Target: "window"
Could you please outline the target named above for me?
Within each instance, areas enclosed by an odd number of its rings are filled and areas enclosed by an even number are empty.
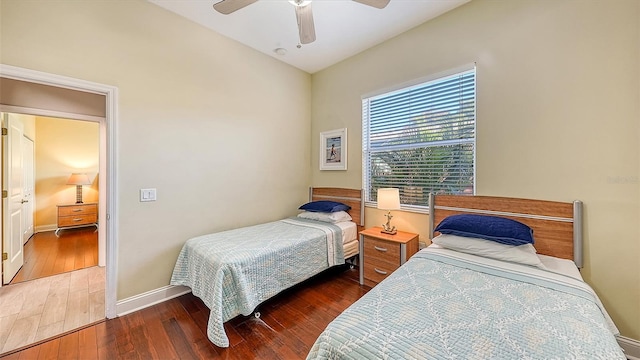
[[[450,194],[474,194],[475,136],[475,66],[452,74],[386,93],[364,98],[362,102],[363,122],[363,180],[365,191],[365,200],[371,205],[376,202],[377,189],[388,187],[399,188],[402,208],[424,209],[428,204],[429,193]]]

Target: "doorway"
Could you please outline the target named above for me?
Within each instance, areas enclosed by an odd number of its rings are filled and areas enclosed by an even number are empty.
[[[16,143],[25,150],[20,154],[4,155],[5,185],[7,178],[22,180],[24,191],[20,203],[23,227],[18,231],[14,231],[5,226],[5,243],[15,244],[18,249],[14,252],[23,257],[22,266],[16,265],[14,270],[9,266],[4,268],[3,285],[13,284],[98,265],[98,244],[97,217],[99,186],[97,179],[99,168],[99,124],[95,122],[10,113],[0,113],[5,125],[19,123],[24,130],[24,137],[16,139],[13,131],[2,138],[5,145]],[[14,233],[22,233],[23,249],[19,249],[20,241],[11,239]],[[5,166],[21,156],[23,160],[10,168]],[[73,174],[82,174],[83,185],[72,185],[80,179]],[[11,227],[17,224],[7,221],[5,212],[5,223]],[[5,249],[12,250],[12,246],[5,245]],[[10,186],[12,194],[14,186]]]
[[[5,101],[6,87],[3,88],[0,110],[5,112],[26,113],[43,116],[58,117],[98,122],[100,131],[100,152],[98,181],[101,189],[99,193],[99,247],[105,250],[100,252],[99,265],[105,267],[105,313],[107,318],[114,318],[116,314],[116,303],[117,299],[116,288],[116,238],[117,218],[116,214],[117,186],[115,173],[116,153],[117,101],[117,88],[107,85],[11,66],[0,64],[0,80],[7,79],[24,82],[32,85],[36,88],[41,87],[54,88],[61,99],[65,93],[73,92],[74,96],[62,100],[63,109],[49,106],[31,106],[27,103],[20,103],[25,99],[18,97],[11,98],[13,102],[9,104]],[[98,94],[103,98],[104,116],[86,115],[65,111],[64,106],[81,98]],[[22,92],[17,95],[26,94]]]

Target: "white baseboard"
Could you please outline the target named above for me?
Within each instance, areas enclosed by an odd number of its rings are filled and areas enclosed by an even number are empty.
[[[621,336],[617,336],[616,338],[619,344],[623,349],[626,355],[629,360],[640,360],[640,341],[633,339]]]
[[[33,229],[36,233],[49,231],[53,231],[57,229],[57,225],[55,224],[52,224],[48,225],[43,225],[37,226]]]
[[[169,285],[158,289],[153,290],[131,297],[116,302],[116,310],[117,316],[125,315],[165,301],[182,295],[191,292],[190,287]]]

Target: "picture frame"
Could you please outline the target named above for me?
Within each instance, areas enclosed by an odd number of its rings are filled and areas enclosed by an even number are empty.
[[[347,128],[333,130],[320,133],[320,149],[319,153],[320,167],[319,165],[320,170],[347,170]]]

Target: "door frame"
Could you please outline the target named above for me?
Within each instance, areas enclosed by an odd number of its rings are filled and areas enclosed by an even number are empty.
[[[23,166],[23,170],[26,169],[31,172],[30,179],[28,179],[25,171],[24,184],[31,188],[31,198],[27,199],[28,203],[25,207],[32,211],[24,212],[25,221],[24,222],[25,226],[23,230],[23,246],[35,232],[34,216],[35,202],[35,163],[35,144],[33,140],[25,134],[23,134],[23,163],[27,156],[25,150],[25,144],[30,144],[31,157],[30,162],[31,166]],[[29,236],[25,239],[24,235],[27,231],[29,227],[26,225],[30,225],[31,229]],[[26,222],[27,219],[30,219],[30,224]]]
[[[118,88],[113,86],[8,65],[0,64],[0,76],[7,78],[51,86],[104,95],[106,99],[106,114],[105,118],[78,115],[38,109],[28,109],[27,114],[95,121],[99,123],[100,131],[100,139],[99,182],[101,186],[99,193],[99,246],[106,251],[100,251],[99,260],[99,266],[106,266],[105,303],[105,314],[108,319],[116,318],[117,288],[116,284],[117,278],[117,197],[117,143],[116,139],[118,118]],[[24,109],[17,109],[16,107],[0,105],[0,110],[4,112],[14,112],[25,113]]]

